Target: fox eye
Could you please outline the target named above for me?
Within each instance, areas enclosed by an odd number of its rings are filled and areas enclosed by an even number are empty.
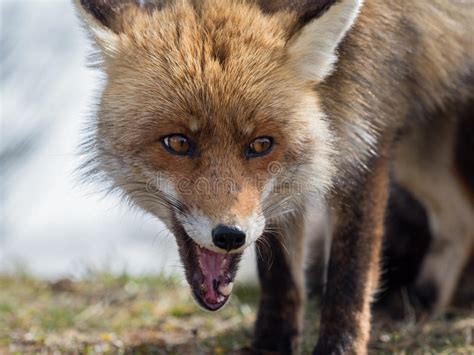
[[[187,156],[191,155],[192,151],[192,145],[190,141],[186,136],[179,134],[175,134],[164,137],[161,141],[166,150],[171,153],[182,156]]]
[[[251,142],[248,146],[246,152],[246,154],[247,158],[251,158],[264,156],[270,152],[273,146],[273,139],[269,137],[259,137]]]

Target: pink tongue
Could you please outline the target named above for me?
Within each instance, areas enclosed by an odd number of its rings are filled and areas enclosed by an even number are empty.
[[[224,270],[227,262],[225,254],[213,252],[202,247],[199,251],[199,262],[203,276],[204,276],[203,285],[205,290],[202,294],[208,303],[215,304],[219,303],[218,299],[219,295],[217,291],[220,283],[224,282]]]

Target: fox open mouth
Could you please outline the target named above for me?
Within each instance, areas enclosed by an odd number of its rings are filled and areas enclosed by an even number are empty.
[[[180,253],[185,269],[186,276],[192,290],[193,295],[198,304],[208,311],[217,311],[225,305],[230,297],[233,287],[233,283],[241,257],[241,253],[236,254],[222,253],[212,251],[202,247],[197,244],[190,238],[186,236],[184,241],[180,242]]]

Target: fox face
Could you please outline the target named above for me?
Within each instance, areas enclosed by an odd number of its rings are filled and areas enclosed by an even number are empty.
[[[77,1],[77,5],[99,48],[107,81],[100,102],[92,141],[94,169],[103,172],[116,188],[120,188],[131,202],[162,220],[175,235],[189,284],[198,303],[208,310],[218,310],[228,301],[241,253],[260,238],[275,221],[296,213],[303,213],[307,202],[322,198],[330,189],[335,171],[333,139],[330,125],[321,107],[314,87],[330,73],[336,60],[335,49],[354,19],[359,7],[359,2],[345,1],[331,7],[326,14],[332,21],[318,21],[304,27],[297,10],[285,5],[224,0],[152,2],[142,5],[134,1]]]

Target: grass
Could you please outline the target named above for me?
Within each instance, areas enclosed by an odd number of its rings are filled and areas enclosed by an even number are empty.
[[[95,274],[82,281],[63,280],[53,283],[37,280],[23,274],[12,276],[0,276],[0,353],[24,354],[51,353],[92,354],[100,353],[169,354],[226,354],[249,344],[258,298],[258,288],[242,285],[237,287],[230,303],[220,312],[212,314],[200,310],[191,299],[188,288],[178,279],[159,277],[132,277],[125,275],[116,277],[108,274]],[[474,322],[474,310],[454,310],[449,311],[449,317],[437,319],[421,327],[408,320],[401,322],[388,322],[381,319],[374,322],[370,354],[474,354],[473,336]],[[318,314],[316,301],[309,301],[302,348],[304,354],[310,353],[317,335]]]

